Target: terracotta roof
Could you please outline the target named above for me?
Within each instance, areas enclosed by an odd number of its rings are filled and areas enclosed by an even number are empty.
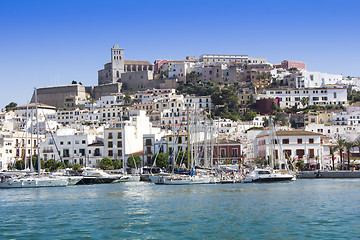
[[[303,131],[276,131],[276,135],[279,136],[322,136],[322,134],[314,133],[315,132]],[[265,134],[265,135],[258,136],[257,138],[269,136],[269,134]]]
[[[96,143],[89,144],[88,147],[102,146],[104,146],[104,143],[102,142],[94,142]]]
[[[32,108],[36,107],[36,104],[34,103],[30,103],[30,104],[18,106],[14,108],[17,109],[25,108],[27,107]],[[47,108],[56,109],[56,107],[40,103],[38,103],[38,108]]]
[[[128,60],[124,60],[124,64],[127,65],[153,65],[148,61],[140,61]]]

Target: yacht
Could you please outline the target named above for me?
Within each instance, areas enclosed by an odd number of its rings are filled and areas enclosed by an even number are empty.
[[[1,178],[0,184],[0,188],[28,188],[49,187],[66,187],[68,184],[68,180],[66,179],[53,178],[40,176],[18,176],[3,175]]]
[[[188,175],[184,175],[172,174],[167,176],[163,175],[164,176],[159,175],[158,178],[154,178],[154,182],[152,178],[150,178],[153,182],[153,183],[161,185],[182,185],[203,184],[214,184],[219,182],[219,179],[213,176],[207,175],[192,175],[194,176]]]
[[[270,182],[285,181],[296,180],[296,176],[292,174],[282,171],[277,172],[273,171],[273,172],[267,169],[255,169],[252,171],[248,174],[247,173],[245,177],[242,181],[243,183],[258,182]]]

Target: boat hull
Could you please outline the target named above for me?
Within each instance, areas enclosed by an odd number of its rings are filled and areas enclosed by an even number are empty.
[[[22,179],[20,180],[18,179],[13,181],[1,182],[0,184],[0,188],[31,188],[50,187],[65,187],[68,185],[68,181],[64,179]]]

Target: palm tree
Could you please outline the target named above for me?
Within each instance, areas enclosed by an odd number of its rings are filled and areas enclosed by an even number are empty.
[[[345,145],[347,151],[348,159],[347,169],[349,170],[350,168],[350,154],[351,150],[354,146],[354,143],[352,142],[347,142],[347,140],[344,144],[344,147]]]
[[[334,156],[337,150],[338,150],[338,146],[334,145],[330,146],[329,147],[330,153],[332,157],[332,169],[335,170],[335,163],[334,165],[335,160],[335,156]]]
[[[303,97],[301,100],[301,104],[302,104],[304,108],[306,104],[307,106],[309,103],[309,97]]]
[[[343,167],[343,153],[345,145],[345,141],[346,143],[345,139],[338,138],[337,141],[337,146],[340,152],[340,156],[341,170]]]

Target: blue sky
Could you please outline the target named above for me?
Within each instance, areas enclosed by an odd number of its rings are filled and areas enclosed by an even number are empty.
[[[360,76],[360,49],[359,45],[360,31],[360,1],[339,0],[335,1],[314,0],[290,1],[263,0],[251,1],[213,1],[209,0],[173,1],[65,0],[35,0],[31,1],[9,0],[0,0],[0,79],[1,83],[0,108],[12,101],[23,105],[30,100],[34,88],[62,84],[69,84],[73,80],[79,81],[86,85],[97,85],[97,72],[110,58],[110,49],[115,43],[125,49],[125,60],[147,60],[152,62],[156,59],[183,59],[188,55],[199,56],[204,53],[221,53],[244,54],[255,57],[266,57],[269,62],[277,63],[285,59],[306,61],[308,70],[355,76]]]

